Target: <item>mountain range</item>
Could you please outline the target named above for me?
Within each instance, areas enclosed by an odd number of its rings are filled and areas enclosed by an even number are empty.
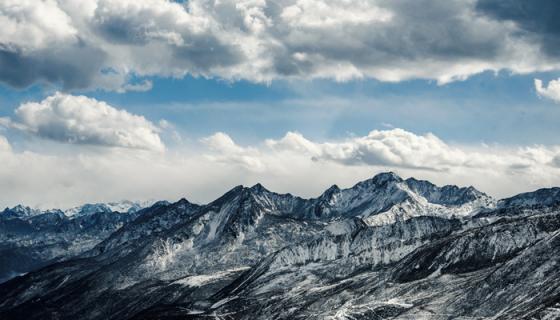
[[[28,212],[21,207],[5,210],[0,216],[3,277],[12,279],[0,284],[0,319],[408,319],[560,319],[560,188],[541,189],[498,201],[472,187],[437,186],[427,181],[402,178],[390,172],[380,174],[346,189],[333,185],[317,198],[305,199],[289,194],[277,194],[258,184],[251,187],[237,186],[209,204],[199,205],[182,199],[174,203],[158,202],[144,208],[140,205],[120,213],[107,210],[87,209],[70,215],[60,211]]]
[[[36,209],[21,205],[6,209],[0,212],[0,255],[2,259],[0,263],[0,283],[10,279],[15,276],[76,255],[92,248],[127,222],[131,221],[139,215],[139,211],[145,207],[150,206],[154,202],[139,202],[123,201],[114,203],[100,204],[88,204],[63,210],[57,209],[44,210]]]

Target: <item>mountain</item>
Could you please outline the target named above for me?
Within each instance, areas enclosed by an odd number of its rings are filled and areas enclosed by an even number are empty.
[[[548,188],[540,189],[534,192],[524,193],[515,196],[510,198],[503,199],[498,202],[498,208],[515,208],[548,207],[558,205],[560,205],[560,188],[556,187],[557,188]]]
[[[0,213],[0,218],[5,219],[17,219],[15,218],[24,219],[29,218],[47,212],[44,212],[38,209],[34,209],[22,205],[18,205],[14,207],[10,209],[11,208],[6,208],[5,210]]]
[[[103,212],[134,213],[144,208],[151,206],[155,201],[139,201],[135,202],[126,200],[118,202],[101,203],[91,204],[86,204],[76,207],[64,210],[63,209],[63,213],[67,216],[71,217],[75,216],[88,215],[96,213]]]
[[[13,277],[84,252],[92,248],[122,226],[136,218],[143,206],[147,206],[147,203],[125,201],[120,203],[100,204],[89,204],[66,210],[55,209],[47,210],[32,209],[21,205],[0,212],[0,254],[3,258],[0,264],[0,283]]]
[[[91,248],[0,285],[0,319],[202,319],[211,318],[234,319],[410,319],[491,318],[502,319],[555,319],[560,301],[560,272],[556,267],[560,261],[560,194],[553,189],[544,189],[497,201],[472,187],[437,186],[427,181],[401,178],[393,173],[382,173],[346,189],[333,186],[316,198],[305,199],[289,194],[273,193],[260,184],[250,187],[238,186],[206,205],[196,205],[184,199],[174,203],[161,202],[142,210]]]
[[[0,219],[12,219],[16,218],[23,219],[27,219],[32,217],[49,213],[59,213],[59,212],[68,217],[87,215],[103,212],[133,213],[138,211],[153,204],[156,201],[136,201],[136,202],[125,200],[125,201],[104,203],[86,204],[79,206],[66,209],[52,209],[46,210],[34,209],[20,204],[12,208],[7,208],[0,212]]]

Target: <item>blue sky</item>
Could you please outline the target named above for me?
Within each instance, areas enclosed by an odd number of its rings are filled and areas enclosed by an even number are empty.
[[[232,82],[223,80],[187,77],[180,79],[152,78],[153,87],[150,91],[118,93],[98,90],[84,94],[136,114],[142,115],[154,122],[165,119],[173,123],[186,138],[198,139],[218,131],[224,131],[241,142],[250,144],[268,138],[279,138],[288,131],[297,131],[311,138],[323,140],[365,134],[374,129],[402,128],[417,133],[431,132],[444,139],[462,143],[497,143],[509,145],[556,144],[560,133],[560,106],[553,101],[538,96],[533,85],[534,78],[550,81],[558,76],[557,72],[515,75],[505,72],[498,73],[486,72],[461,81],[441,85],[429,80],[417,80],[389,83],[369,79],[338,82],[331,80],[289,81],[273,81],[267,84],[252,83],[247,81]],[[0,94],[0,116],[12,116],[15,109],[23,102],[41,100],[56,91],[56,87],[35,86],[19,91],[2,84]]]
[[[164,0],[106,0],[22,2],[7,0],[0,2],[0,19],[5,23],[0,33],[0,162],[0,207],[22,203],[38,207],[69,206],[102,201],[187,198],[200,202],[211,200],[235,185],[261,182],[273,190],[315,197],[333,183],[348,187],[379,172],[389,170],[442,184],[472,185],[499,198],[538,188],[560,185],[560,46],[560,25],[547,13],[560,7],[557,1],[547,0],[536,6],[517,0],[507,5],[498,0],[426,1],[268,0],[264,1],[198,0],[179,2]]]

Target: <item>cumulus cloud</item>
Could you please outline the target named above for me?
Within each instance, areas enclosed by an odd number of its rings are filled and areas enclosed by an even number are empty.
[[[78,31],[73,25],[71,19],[62,8],[59,7],[57,2],[53,0],[38,1],[28,0],[4,0],[0,5],[0,24],[2,24],[2,32],[0,32],[0,43],[7,47],[17,47],[25,52],[37,49],[45,48],[52,44],[56,45],[68,41],[75,41],[78,35]]]
[[[401,129],[394,129],[381,131],[375,130],[363,137],[355,137],[341,142],[313,143],[297,133],[289,133],[278,142],[269,141],[268,145],[274,148],[292,149],[296,151],[306,151],[316,160],[329,160],[351,165],[363,164],[368,165],[385,165],[398,167],[419,168],[434,170],[444,170],[451,166],[465,165],[467,157],[461,150],[449,146],[434,135],[430,133],[422,136],[411,133]]]
[[[157,151],[163,151],[165,147],[159,136],[160,129],[155,125],[141,116],[135,115],[123,110],[117,109],[101,101],[83,96],[76,96],[59,93],[55,94],[39,102],[32,102],[24,103],[15,110],[15,120],[5,118],[0,122],[9,127],[20,130],[41,138],[72,144],[79,144],[142,149]]]
[[[347,166],[377,166],[425,171],[446,172],[461,170],[486,170],[491,171],[496,169],[511,172],[543,166],[554,165],[560,155],[560,147],[530,146],[511,148],[481,146],[471,147],[450,145],[431,133],[419,135],[398,128],[389,130],[375,130],[364,136],[352,137],[341,141],[313,142],[297,132],[289,132],[279,140],[269,139],[264,142],[262,149],[253,149],[253,157],[257,160],[267,153],[287,153],[305,156],[310,160],[316,162],[332,162]],[[229,144],[238,148],[229,136],[225,136]],[[227,147],[220,150],[228,154]]]
[[[289,192],[306,197],[316,196],[333,184],[348,187],[379,172],[391,170],[404,177],[412,176],[442,184],[472,185],[497,197],[501,197],[542,187],[560,185],[560,146],[527,146],[517,147],[451,144],[431,134],[418,135],[401,129],[382,131],[373,131],[367,135],[343,140],[313,141],[297,133],[288,133],[280,139],[270,139],[254,145],[242,146],[225,133],[218,133],[180,149],[163,152],[141,152],[128,148],[105,148],[100,151],[81,145],[62,144],[55,150],[30,146],[24,151],[11,147],[8,141],[0,135],[0,194],[0,207],[20,203],[45,207],[71,206],[84,202],[129,199],[162,199],[175,200],[182,197],[199,202],[211,201],[238,184],[251,185],[258,182],[277,192]]]
[[[552,100],[556,102],[560,102],[560,79],[556,80],[552,80],[549,82],[547,86],[544,86],[542,80],[538,79],[535,79],[534,82],[536,91],[539,96],[547,98]]]
[[[192,0],[181,3],[167,0],[90,0],[77,2],[68,0],[22,1],[7,0],[0,3],[0,81],[18,87],[25,87],[37,82],[61,85],[66,89],[146,90],[150,88],[148,81],[131,85],[130,80],[151,76],[180,77],[187,75],[266,82],[276,79],[301,79],[328,78],[343,81],[355,78],[373,78],[385,81],[398,81],[415,78],[434,79],[442,83],[462,79],[487,70],[497,71],[505,69],[520,73],[559,68],[558,57],[542,49],[546,40],[553,41],[559,32],[550,18],[542,28],[537,21],[546,10],[528,10],[525,19],[512,21],[517,15],[487,1],[431,0],[410,1],[286,0]]]
[[[228,136],[223,133],[219,134],[219,139],[227,143],[212,143],[213,152],[219,151],[223,156],[212,160],[244,168],[250,174],[262,173],[265,177],[292,176],[298,174],[308,177],[312,175],[311,182],[322,174],[334,180],[359,172],[391,170],[417,177],[421,177],[439,182],[472,184],[488,192],[500,195],[517,192],[526,191],[528,186],[543,186],[560,184],[560,172],[559,168],[560,146],[533,146],[511,147],[479,145],[472,146],[454,145],[447,143],[431,133],[418,135],[399,128],[390,130],[375,130],[363,137],[354,137],[339,141],[316,142],[308,139],[296,132],[288,132],[283,138],[265,140],[260,146],[246,147],[239,146]],[[324,170],[316,176],[312,174],[318,168]],[[231,156],[227,154],[244,154],[243,158]],[[301,182],[306,186],[310,182]],[[258,162],[258,166],[251,165]]]
[[[254,148],[249,147],[245,148],[238,145],[226,134],[222,132],[218,132],[210,136],[200,140],[214,153],[207,155],[210,160],[226,163],[230,163],[238,164],[244,168],[254,171],[264,171],[264,166],[260,158],[261,156],[259,152]]]

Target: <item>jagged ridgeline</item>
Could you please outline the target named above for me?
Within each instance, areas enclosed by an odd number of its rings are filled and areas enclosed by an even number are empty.
[[[271,192],[259,184],[249,188],[238,186],[209,204],[197,205],[183,199],[175,203],[159,202],[144,208],[139,205],[118,214],[112,210],[93,210],[83,214],[66,214],[60,211],[32,212],[22,207],[5,210],[0,216],[3,277],[9,280],[0,285],[0,319],[378,319],[560,319],[560,188],[542,189],[499,201],[471,187],[437,186],[427,181],[402,179],[393,173],[381,173],[346,190],[333,186],[317,198],[309,199]]]

